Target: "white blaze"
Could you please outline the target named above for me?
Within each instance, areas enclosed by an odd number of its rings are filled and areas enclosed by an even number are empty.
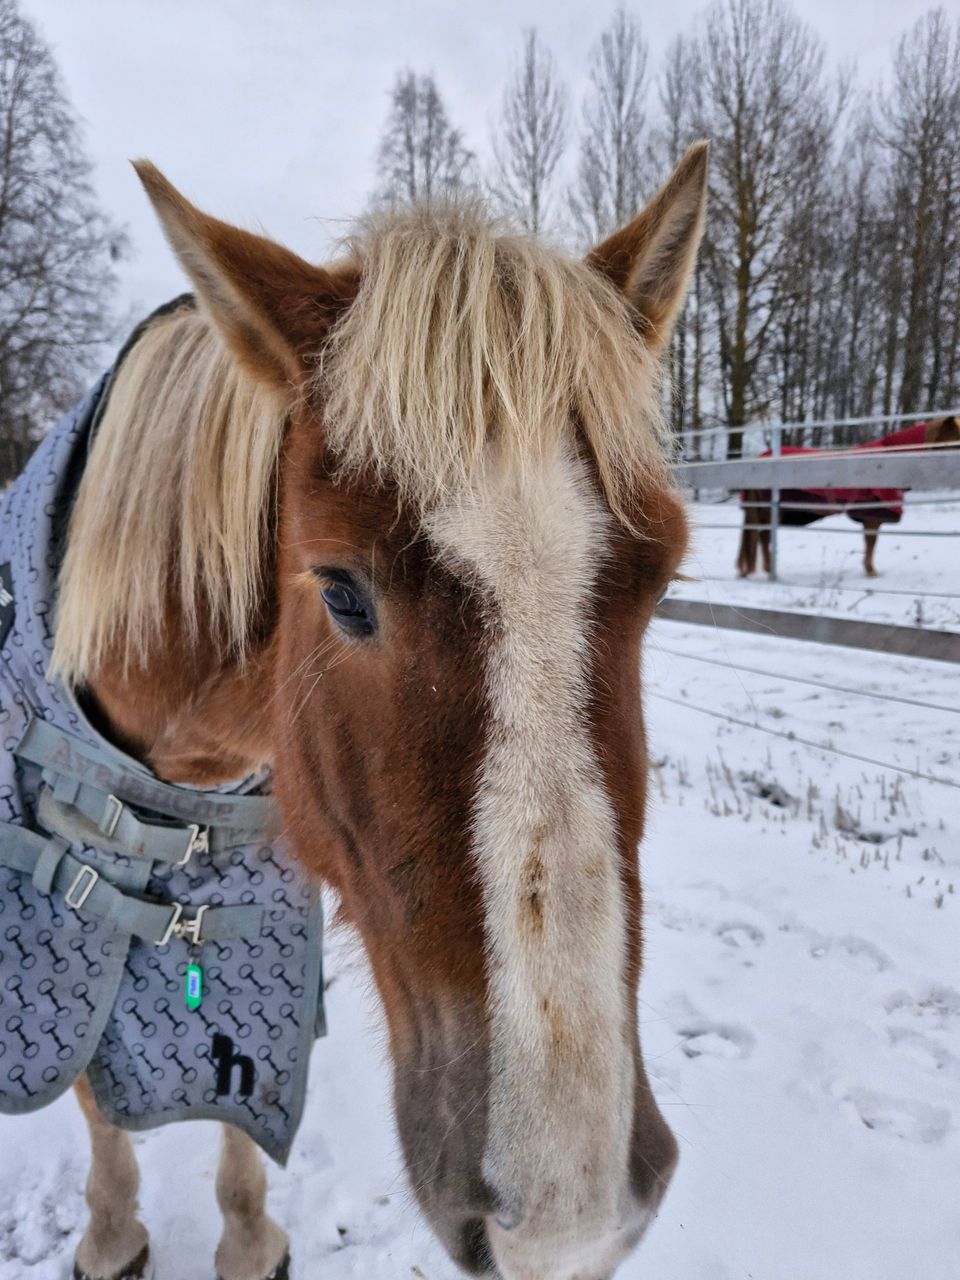
[[[483,891],[489,970],[491,1089],[485,1175],[522,1223],[512,1231],[490,1228],[500,1270],[512,1280],[595,1280],[620,1260],[622,1234],[640,1225],[627,1189],[634,1083],[626,976],[626,928],[614,815],[589,735],[586,676],[591,640],[588,627],[590,597],[605,553],[608,519],[585,465],[563,446],[520,480],[498,476],[494,461],[474,489],[431,519],[430,534],[450,567],[475,577],[488,600],[487,694],[490,724],[475,806],[475,855]]]

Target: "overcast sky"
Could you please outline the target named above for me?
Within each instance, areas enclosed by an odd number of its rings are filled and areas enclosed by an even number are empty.
[[[129,231],[133,255],[122,267],[123,302],[143,312],[183,289],[183,283],[127,161],[140,155],[152,159],[196,204],[224,218],[267,231],[310,259],[322,260],[344,222],[363,208],[373,184],[373,160],[387,109],[387,94],[399,68],[434,71],[452,119],[476,151],[486,151],[489,128],[525,26],[535,25],[553,51],[570,89],[577,121],[589,52],[615,8],[614,0],[379,0],[20,0],[52,45],[75,108],[83,119],[102,203]],[[856,60],[861,82],[872,83],[884,72],[896,37],[930,6],[925,0],[797,0],[797,10],[825,39],[831,61]],[[673,35],[697,29],[702,0],[641,0],[632,5],[650,45],[652,70]]]

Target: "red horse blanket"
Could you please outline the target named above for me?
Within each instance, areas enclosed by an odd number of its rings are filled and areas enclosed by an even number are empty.
[[[845,512],[854,520],[860,522],[897,522],[902,518],[904,489],[811,488],[802,490],[785,489],[780,492],[781,509],[780,522],[785,525],[805,525],[825,516]],[[919,423],[879,439],[856,446],[850,451],[871,450],[884,447],[902,448],[919,448],[926,443],[927,423]],[[784,446],[781,451],[782,455],[803,455],[822,454],[827,451],[800,447]],[[762,491],[759,496],[760,503],[769,503],[770,491]],[[795,506],[816,506],[816,510],[793,510]],[[768,450],[761,457],[773,456]],[[741,502],[746,496],[741,492]]]

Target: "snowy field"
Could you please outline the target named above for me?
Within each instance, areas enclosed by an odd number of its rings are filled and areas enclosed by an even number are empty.
[[[658,622],[652,629],[644,668],[653,770],[648,836],[643,851],[648,956],[641,991],[642,1044],[661,1104],[681,1143],[681,1165],[659,1219],[618,1280],[952,1280],[960,1276],[960,789],[960,735],[956,667]],[[329,1038],[315,1049],[309,1108],[287,1172],[270,1170],[272,1211],[291,1233],[297,1280],[454,1280],[456,1273],[417,1217],[396,1152],[376,1006],[362,959],[347,938],[330,942]],[[687,567],[691,574],[723,579],[680,589],[693,597],[832,611],[843,616],[913,622],[960,630],[960,602],[935,595],[960,592],[960,542],[883,535],[877,558],[883,577],[867,585],[860,572],[860,539],[786,532],[781,547],[782,584],[734,581],[735,533],[703,529]],[[68,1098],[42,1114],[4,1122],[0,1142],[0,1280],[63,1280],[84,1216],[85,1132],[74,1102]],[[195,1124],[136,1138],[144,1179],[142,1209],[154,1241],[159,1280],[210,1280],[218,1226],[213,1193],[217,1143],[214,1127]],[[907,511],[904,528],[960,528],[960,503]],[[762,731],[793,735],[943,780],[924,781]],[[898,697],[894,702],[783,680],[777,673]],[[699,523],[739,522],[732,507],[700,510]],[[728,715],[759,729],[712,718],[696,707]],[[771,675],[729,670],[728,661]]]

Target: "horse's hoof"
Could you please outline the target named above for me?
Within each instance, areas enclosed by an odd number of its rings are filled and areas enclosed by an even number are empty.
[[[145,1246],[141,1252],[126,1266],[116,1273],[109,1277],[92,1277],[75,1264],[73,1271],[73,1280],[150,1280],[153,1275],[153,1268],[149,1250],[149,1246]]]
[[[288,1252],[280,1262],[263,1280],[289,1280],[290,1274],[290,1256]],[[219,1275],[216,1280],[224,1280]]]

